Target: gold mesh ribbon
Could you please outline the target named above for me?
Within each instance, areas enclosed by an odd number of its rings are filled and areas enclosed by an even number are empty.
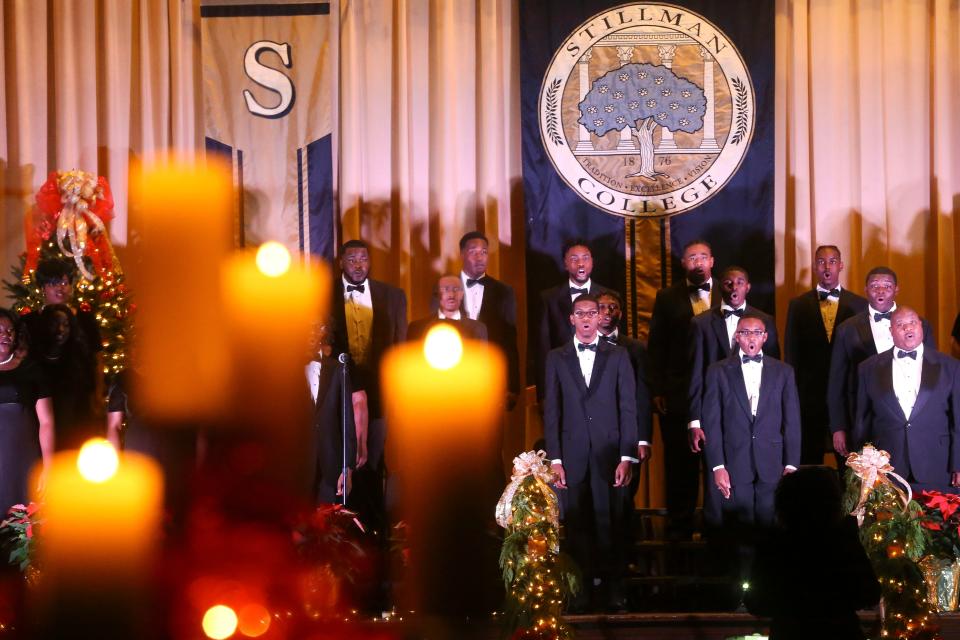
[[[101,219],[90,211],[91,204],[104,194],[99,189],[96,177],[86,172],[75,170],[59,174],[58,183],[63,207],[57,221],[56,237],[58,245],[64,256],[73,258],[78,269],[85,278],[92,281],[95,277],[86,267],[83,261],[89,234],[106,234],[106,228]],[[71,241],[69,250],[64,241],[67,237]]]
[[[530,451],[522,453],[513,459],[514,465],[511,478],[496,507],[496,521],[502,528],[508,528],[513,522],[512,502],[516,492],[527,477],[534,477],[537,487],[545,497],[548,505],[546,515],[553,527],[559,527],[559,511],[557,497],[549,485],[555,481],[555,476],[545,462],[546,452],[542,450],[536,452]]]
[[[888,452],[876,449],[873,445],[868,444],[863,447],[860,453],[851,453],[847,458],[846,463],[861,480],[860,493],[857,505],[851,513],[857,517],[858,524],[862,525],[866,508],[865,504],[871,491],[879,484],[885,484],[891,487],[902,500],[905,510],[912,497],[912,491],[908,482],[893,471]],[[905,489],[899,487],[890,480],[891,477],[897,480]]]

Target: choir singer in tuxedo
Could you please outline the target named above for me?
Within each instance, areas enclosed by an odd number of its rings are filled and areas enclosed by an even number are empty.
[[[767,334],[763,317],[746,313],[738,322],[735,339],[739,349],[709,367],[705,380],[701,423],[705,434],[705,455],[712,483],[722,496],[721,507],[723,525],[770,526],[774,520],[774,497],[777,484],[782,476],[796,470],[800,462],[800,413],[794,373],[791,367],[763,352]]]
[[[908,307],[899,307],[890,318],[893,348],[868,358],[859,367],[857,417],[852,440],[856,447],[870,441],[878,448],[888,452],[895,471],[909,482],[915,493],[924,490],[956,493],[960,480],[960,441],[957,426],[960,401],[960,363],[924,343],[924,326],[918,314]]]
[[[543,387],[546,358],[549,351],[567,343],[572,339],[574,332],[569,320],[573,309],[573,301],[579,296],[585,294],[596,296],[606,288],[592,280],[593,260],[591,249],[585,240],[575,239],[565,243],[562,248],[563,262],[569,281],[541,292],[541,314],[536,365],[537,373],[537,396],[541,402],[544,396]]]
[[[482,323],[467,317],[461,308],[464,296],[463,286],[459,277],[452,275],[444,275],[438,280],[435,291],[439,304],[437,313],[410,323],[407,334],[408,340],[422,340],[433,326],[440,324],[447,324],[456,329],[463,339],[469,339],[486,341],[488,338],[487,327]]]
[[[689,375],[689,363],[687,353],[691,320],[694,316],[720,304],[721,297],[712,277],[714,262],[710,243],[698,239],[687,243],[683,248],[681,263],[684,271],[684,278],[657,292],[651,318],[648,348],[650,360],[649,377],[654,407],[658,414],[664,452],[667,509],[669,518],[667,532],[668,538],[690,538],[694,528],[693,519],[699,489],[700,467],[699,455],[690,450],[687,437],[687,398]]]
[[[556,487],[566,493],[565,520],[569,550],[584,574],[583,584],[599,586],[602,593],[594,594],[615,610],[624,607],[621,583],[624,559],[623,513],[638,445],[634,373],[627,350],[599,339],[599,303],[596,297],[584,293],[575,300],[569,320],[576,333],[563,345],[549,352],[547,357],[544,414],[544,431],[548,456],[557,479]]]
[[[890,329],[890,317],[897,308],[896,300],[899,290],[897,275],[891,268],[879,266],[871,269],[866,276],[865,291],[868,306],[866,310],[856,314],[836,327],[833,343],[827,390],[828,411],[834,449],[839,456],[845,458],[849,452],[849,447],[857,443],[848,443],[848,435],[852,429],[856,418],[857,384],[857,373],[859,365],[868,358],[893,348],[893,341]],[[924,343],[931,348],[936,348],[932,331],[926,321],[921,319]]]
[[[830,431],[827,407],[827,382],[830,366],[832,341],[835,327],[856,314],[866,310],[866,299],[841,286],[839,276],[844,267],[839,249],[831,244],[817,247],[814,255],[813,270],[817,279],[816,287],[790,300],[788,309],[784,341],[785,361],[794,368],[797,381],[801,410],[802,438],[801,460],[803,464],[822,464]]]
[[[386,283],[370,278],[370,258],[367,244],[359,240],[351,240],[343,244],[340,253],[341,277],[335,280],[332,307],[336,332],[335,351],[348,353],[354,365],[356,389],[365,391],[368,409],[368,422],[366,434],[367,464],[358,467],[353,477],[355,505],[365,522],[376,531],[385,534],[387,527],[384,494],[386,471],[384,460],[386,430],[379,388],[379,370],[381,358],[388,348],[405,340],[407,328],[407,301],[403,291]]]
[[[489,243],[485,235],[477,230],[463,234],[459,244],[462,267],[460,277],[464,293],[461,312],[469,319],[480,322],[486,327],[487,339],[500,348],[506,357],[508,373],[506,407],[509,412],[515,406],[521,390],[516,320],[516,296],[511,286],[487,274]]]

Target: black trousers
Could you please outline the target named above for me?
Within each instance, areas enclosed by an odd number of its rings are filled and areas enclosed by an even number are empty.
[[[694,516],[700,483],[701,463],[701,456],[689,450],[686,411],[668,411],[666,415],[658,416],[664,448],[666,495],[666,503],[669,519],[668,530],[675,535],[687,536],[694,530]]]
[[[565,520],[568,551],[583,573],[584,585],[589,585],[592,579],[599,578],[604,581],[616,581],[622,578],[625,566],[625,508],[630,487],[613,487],[614,478],[612,471],[608,477],[591,468],[581,482],[569,484],[565,492]]]

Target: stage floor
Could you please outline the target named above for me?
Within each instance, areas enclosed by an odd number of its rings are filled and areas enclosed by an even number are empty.
[[[575,629],[577,640],[649,640],[669,639],[724,640],[757,634],[765,637],[769,622],[746,613],[637,613],[610,615],[585,615],[569,616],[565,618]],[[960,639],[960,613],[942,614],[940,620],[942,636],[945,640]],[[871,638],[879,637],[879,616],[877,612],[860,612],[865,634]]]

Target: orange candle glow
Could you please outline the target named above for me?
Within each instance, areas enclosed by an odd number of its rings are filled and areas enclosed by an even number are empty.
[[[137,355],[144,372],[145,387],[137,390],[139,401],[150,418],[164,422],[215,418],[227,403],[227,356],[219,294],[219,268],[232,246],[232,202],[234,191],[229,168],[212,161],[202,166],[173,162],[139,170],[131,182],[131,208],[135,210],[142,238],[138,251],[143,263],[134,282],[140,312],[137,318],[138,342]]]
[[[162,472],[156,462],[148,457],[130,452],[119,455],[106,440],[94,439],[79,451],[67,451],[56,454],[47,474],[43,500],[46,520],[43,526],[40,564],[45,582],[58,589],[69,587],[94,590],[142,580],[149,573],[159,537],[163,494]]]
[[[381,371],[388,434],[387,447],[396,446],[397,455],[396,474],[401,491],[402,518],[409,523],[412,579],[406,605],[429,614],[469,614],[484,606],[478,596],[489,584],[475,578],[474,568],[482,573],[496,572],[496,556],[481,552],[503,482],[499,451],[499,432],[505,394],[506,366],[500,351],[484,342],[462,341],[451,327],[440,324],[429,332],[425,341],[396,346],[385,355]],[[463,575],[471,576],[470,584],[464,584]]]
[[[311,325],[322,318],[330,293],[329,270],[322,264],[309,267],[293,262],[285,248],[276,243],[265,243],[256,254],[248,251],[235,253],[223,264],[222,281],[224,296],[225,327],[231,353],[231,405],[229,420],[230,428],[249,435],[258,446],[260,463],[258,470],[287,491],[300,494],[307,489],[307,457],[303,454],[310,442],[309,392],[304,375]]]
[[[273,425],[286,407],[284,399],[303,400],[307,392],[302,370],[306,360],[311,325],[322,318],[330,292],[329,270],[322,264],[306,267],[292,262],[289,253],[277,242],[264,243],[258,252],[236,252],[226,261],[222,270],[225,322],[231,353],[233,381],[230,401],[237,407],[234,411],[248,421]]]

